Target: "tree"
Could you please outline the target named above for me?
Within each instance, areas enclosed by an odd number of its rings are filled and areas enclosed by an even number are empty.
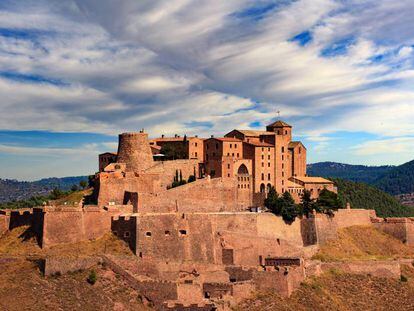
[[[274,187],[272,186],[269,191],[268,195],[264,202],[265,207],[266,207],[273,213],[277,215],[280,215],[280,210],[278,206],[278,202],[279,196]]]
[[[264,203],[267,208],[274,214],[280,216],[287,222],[293,222],[298,215],[300,215],[300,209],[295,203],[293,198],[289,192],[286,192],[281,196],[278,195],[274,187],[271,187],[269,191],[268,195]]]
[[[82,189],[85,189],[87,187],[88,183],[84,180],[81,180],[79,184]]]
[[[293,198],[290,193],[286,191],[287,192],[284,192],[281,198],[279,198],[280,213],[283,219],[287,222],[293,222],[298,215],[299,215],[299,211],[298,207],[295,203]]]
[[[87,281],[92,285],[94,285],[96,283],[97,279],[97,274],[95,270],[91,270],[88,277]]]
[[[319,196],[316,202],[316,210],[319,212],[327,214],[331,216],[333,216],[333,212],[341,208],[341,203],[339,199],[337,194],[326,189],[324,189],[320,191]]]
[[[78,190],[78,186],[76,185],[72,185],[71,190],[73,192],[79,191]]]
[[[309,217],[309,216],[315,208],[315,200],[311,198],[311,192],[308,190],[304,190],[303,194],[301,198],[301,213],[307,217]]]

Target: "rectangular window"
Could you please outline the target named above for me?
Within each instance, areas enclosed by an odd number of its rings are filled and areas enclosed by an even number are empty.
[[[281,147],[281,152],[284,153],[284,146]]]
[[[230,144],[230,148],[232,148],[232,144]]]
[[[197,147],[197,141],[195,144],[195,147]]]
[[[235,149],[237,149],[237,144],[235,144]]]
[[[237,157],[239,158],[239,153],[237,153]]]
[[[230,164],[228,164],[227,168],[230,169]]]
[[[195,152],[195,157],[197,157],[197,152]]]
[[[270,167],[270,161],[268,164],[268,167]]]

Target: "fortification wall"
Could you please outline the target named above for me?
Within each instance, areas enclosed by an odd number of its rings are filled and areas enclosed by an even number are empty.
[[[9,228],[10,216],[5,213],[4,214],[0,214],[0,236],[9,230]]]
[[[155,174],[136,174],[128,172],[123,174],[115,173],[99,173],[99,188],[98,205],[102,207],[109,204],[109,202],[114,202],[111,204],[119,205],[126,204],[127,202],[126,192],[142,194],[140,193],[156,193],[162,191],[159,179],[159,175]]]
[[[376,217],[375,210],[355,209],[340,209],[335,212],[334,219],[337,224],[338,229],[353,226],[367,226],[371,225],[371,218]]]
[[[199,160],[195,159],[184,159],[180,160],[176,160],[155,162],[155,165],[145,171],[146,173],[153,174],[160,174],[160,179],[161,187],[165,189],[172,184],[177,171],[182,174],[182,178],[187,181],[190,176],[195,174],[197,178],[199,175]]]
[[[377,218],[372,220],[373,225],[378,229],[388,234],[409,245],[414,245],[414,221],[408,218],[387,218],[383,219]]]
[[[86,257],[78,258],[56,257],[51,258],[46,258],[43,263],[44,267],[44,275],[47,276],[59,274],[64,274],[70,272],[75,272],[81,270],[85,270],[90,268],[96,265],[102,261],[102,259],[98,257]]]
[[[302,267],[291,268],[293,267],[285,268],[281,267],[278,271],[255,271],[253,275],[253,282],[255,285],[257,290],[263,292],[272,292],[277,291],[281,295],[286,296],[290,296],[293,291],[297,288],[304,279],[304,272]]]
[[[333,269],[337,269],[342,271],[346,273],[355,274],[362,274],[364,275],[369,274],[373,276],[380,277],[400,279],[401,271],[400,263],[397,261],[351,261],[349,262],[340,262],[324,263],[320,263],[321,272],[327,272]]]
[[[45,211],[43,223],[43,228],[42,247],[48,247],[59,244],[66,243],[74,243],[89,240],[96,239],[111,231],[111,218],[120,213],[116,211],[107,211],[100,209],[89,210],[87,209],[65,208],[60,210],[52,208],[50,208]]]
[[[250,206],[249,202],[244,202],[239,200],[238,195],[237,186],[233,180],[223,180],[219,178],[213,179],[204,178],[188,184],[171,189],[155,194],[143,194],[139,196],[139,211],[144,212],[169,212],[173,211],[186,212],[206,212],[235,211],[245,210]]]
[[[260,262],[259,257],[298,255],[301,251],[301,230],[300,221],[296,222],[290,226],[285,224],[280,218],[270,214],[252,213],[193,213],[133,214],[130,219],[136,219],[136,254],[144,259],[167,260],[182,262],[187,261],[216,264],[257,266]]]

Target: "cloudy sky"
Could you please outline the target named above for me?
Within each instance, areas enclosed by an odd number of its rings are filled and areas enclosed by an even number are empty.
[[[280,111],[281,118],[293,125],[295,138],[303,141],[308,146],[309,162],[330,161],[373,165],[402,163],[414,159],[414,51],[414,0],[279,0],[275,1],[219,0],[138,0],[0,0],[0,160],[2,164],[0,178],[14,178],[28,180],[52,176],[69,176],[93,173],[97,168],[98,152],[116,150],[117,133],[145,128],[152,136],[163,134],[223,134],[235,128],[261,129],[277,117],[276,111]]]

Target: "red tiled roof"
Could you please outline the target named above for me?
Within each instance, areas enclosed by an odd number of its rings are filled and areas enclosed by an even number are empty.
[[[279,120],[276,121],[271,124],[267,126],[270,127],[274,127],[278,128],[279,127],[292,127],[292,126],[283,121]]]

